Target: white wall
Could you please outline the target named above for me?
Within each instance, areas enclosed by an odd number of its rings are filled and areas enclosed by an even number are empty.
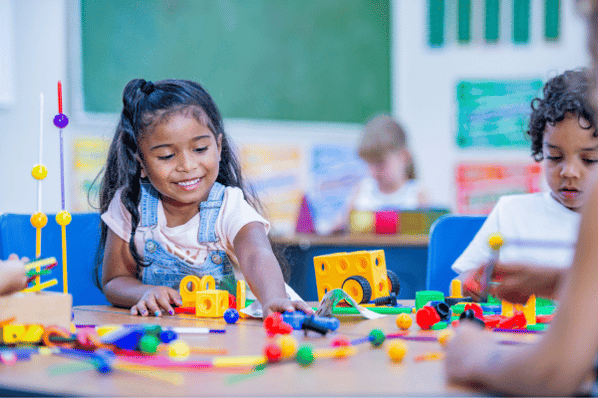
[[[453,206],[453,170],[457,161],[464,159],[529,159],[529,151],[502,150],[497,157],[496,151],[461,151],[454,142],[456,116],[454,87],[456,80],[464,78],[547,77],[550,71],[561,72],[566,69],[587,64],[584,22],[573,13],[572,1],[563,1],[562,39],[557,45],[544,45],[540,39],[542,24],[535,22],[530,46],[517,46],[507,43],[483,50],[473,45],[461,48],[451,44],[440,51],[431,51],[426,44],[426,0],[395,0],[393,6],[393,37],[392,110],[407,127],[421,176],[436,203]],[[69,49],[71,35],[69,23],[78,11],[72,7],[76,0],[9,0],[12,9],[13,37],[13,103],[6,109],[0,109],[0,212],[31,213],[37,209],[37,184],[31,176],[31,167],[38,162],[39,106],[39,93],[45,93],[44,146],[43,162],[51,173],[43,183],[43,212],[54,213],[61,208],[60,190],[58,130],[52,124],[53,116],[57,113],[56,82],[62,79],[65,91],[65,113],[73,120],[65,130],[66,149],[72,137],[80,135],[111,137],[115,120],[101,123],[91,123],[73,118],[70,100],[78,86]],[[307,146],[313,142],[330,142],[353,145],[358,137],[359,126],[268,122],[249,122],[228,119],[225,123],[234,141],[291,142]],[[542,0],[532,0],[534,18],[538,17],[537,9]],[[70,155],[67,151],[66,166],[70,171]],[[69,205],[67,187],[67,210]]]
[[[543,0],[532,0],[531,15],[532,20],[529,44],[515,46],[512,42],[508,7],[512,4],[511,0],[501,0],[501,42],[493,46],[484,46],[481,39],[481,30],[472,25],[474,34],[471,45],[456,45],[455,40],[438,49],[431,49],[427,44],[427,1],[411,1],[395,0],[393,10],[393,25],[395,29],[393,51],[393,112],[406,127],[421,178],[436,203],[455,206],[455,168],[460,161],[530,161],[531,149],[515,150],[504,149],[470,150],[460,149],[456,143],[457,116],[456,99],[456,83],[463,79],[492,79],[541,78],[545,80],[568,69],[585,66],[589,64],[586,46],[586,24],[574,9],[573,1],[562,0],[561,39],[556,43],[546,43],[543,39]],[[483,1],[472,1],[472,15],[483,15]],[[445,21],[445,31],[450,36],[444,40],[450,41],[451,27],[457,22]]]

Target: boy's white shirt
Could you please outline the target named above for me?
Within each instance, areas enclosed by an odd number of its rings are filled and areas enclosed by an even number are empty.
[[[574,243],[576,242],[581,215],[567,208],[558,202],[552,197],[550,192],[540,192],[542,193],[502,196],[470,244],[452,266],[453,270],[460,274],[477,268],[488,263],[492,257],[492,251],[488,243],[488,236],[497,232],[501,234],[505,242],[499,253],[499,261],[506,263],[526,263],[541,266],[563,268],[569,267],[573,261],[574,251]],[[571,247],[538,247],[519,245],[508,246],[509,239],[569,243]]]
[[[156,228],[144,227],[138,227],[135,236],[135,242],[138,253],[143,257],[144,245],[146,240],[152,238],[161,244],[172,253],[184,260],[191,266],[200,266],[205,260],[209,250],[224,250],[234,266],[235,276],[239,279],[244,279],[238,265],[238,261],[234,253],[233,246],[234,239],[241,228],[251,222],[259,222],[263,224],[267,235],[270,229],[270,223],[261,216],[257,212],[245,199],[242,190],[236,187],[226,187],[220,212],[216,221],[216,236],[220,239],[216,243],[208,245],[198,243],[198,233],[200,217],[199,213],[186,223],[176,227],[167,227],[162,201],[159,201],[157,212],[158,220]],[[108,227],[117,235],[126,242],[130,241],[131,223],[131,216],[120,200],[122,190],[118,190],[110,203],[107,211],[101,217]]]

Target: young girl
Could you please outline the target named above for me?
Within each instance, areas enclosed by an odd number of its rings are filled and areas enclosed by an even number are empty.
[[[451,267],[466,280],[473,271],[481,274],[480,269],[492,259],[493,254],[488,242],[488,236],[498,232],[507,240],[511,239],[555,241],[569,243],[569,247],[548,248],[542,247],[505,246],[499,253],[499,262],[527,262],[544,268],[547,276],[556,277],[572,263],[573,245],[576,240],[582,206],[586,202],[589,191],[588,181],[597,170],[595,166],[598,161],[598,140],[593,112],[585,97],[589,88],[586,72],[582,70],[564,72],[548,81],[543,88],[543,98],[537,98],[533,101],[528,133],[532,142],[532,155],[537,162],[542,161],[549,192],[508,196],[502,197],[468,247]],[[478,292],[465,290],[473,299],[480,299]]]
[[[416,178],[413,161],[407,146],[407,138],[404,130],[393,118],[387,115],[380,115],[371,120],[365,125],[358,149],[359,156],[368,164],[370,176],[361,182],[354,199],[352,209],[359,211],[378,211],[388,209],[400,209],[404,210],[418,208],[427,204],[426,195]]]
[[[165,80],[154,83],[135,78],[127,84],[123,93],[123,108],[118,127],[110,148],[101,188],[100,205],[103,223],[100,247],[103,251],[102,286],[107,299],[116,306],[131,307],[132,314],[161,316],[162,311],[173,314],[172,304],[181,305],[179,283],[185,275],[213,275],[218,287],[234,293],[236,286],[232,263],[238,264],[251,290],[262,305],[264,316],[276,311],[282,312],[297,309],[312,312],[304,303],[288,301],[282,272],[267,238],[269,225],[244,198],[251,200],[244,185],[239,164],[229,144],[218,109],[207,92],[197,83],[181,80]]]
[[[6,261],[0,261],[0,296],[7,295],[21,290],[27,287],[27,279],[25,269],[25,263],[29,261],[26,257],[19,259],[16,254],[11,254]]]

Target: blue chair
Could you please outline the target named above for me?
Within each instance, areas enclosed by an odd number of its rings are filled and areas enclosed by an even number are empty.
[[[100,235],[99,214],[91,213],[87,214],[72,214],[72,221],[66,228],[67,254],[68,290],[73,297],[73,305],[105,305],[109,304],[99,289],[93,285],[92,274],[96,250]],[[35,259],[36,241],[36,231],[30,222],[30,215],[5,214],[0,217],[0,259],[6,259],[11,253]],[[62,244],[61,227],[55,222],[55,215],[48,215],[48,223],[41,231],[41,258],[55,257],[59,264],[53,268],[50,275],[42,276],[42,281],[57,278],[58,284],[46,290],[62,291]]]
[[[436,220],[432,226],[429,237],[426,289],[441,291],[448,296],[450,283],[457,275],[451,268],[452,264],[462,253],[472,240],[486,219],[486,216],[459,215],[450,214],[443,216]]]

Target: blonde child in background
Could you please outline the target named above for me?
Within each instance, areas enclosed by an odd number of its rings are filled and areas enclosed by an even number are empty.
[[[481,277],[484,267],[494,257],[487,238],[494,233],[499,233],[507,240],[548,241],[547,247],[527,247],[518,245],[506,246],[500,250],[498,261],[502,263],[517,262],[537,265],[532,278],[539,284],[545,284],[546,291],[553,291],[561,273],[570,266],[573,258],[573,248],[579,226],[581,208],[588,199],[591,179],[598,169],[598,141],[593,110],[586,98],[589,88],[586,70],[571,70],[552,78],[544,85],[542,98],[533,99],[528,133],[531,138],[532,157],[542,163],[549,192],[504,196],[500,199],[470,244],[451,268],[459,274],[461,279],[466,280],[472,273],[476,278]],[[477,300],[481,298],[478,292],[465,288],[463,292]],[[509,278],[518,278],[517,267],[508,269]],[[550,247],[550,242],[560,242],[556,247]],[[537,278],[538,274],[543,274],[541,278]]]
[[[347,210],[335,230],[340,231],[347,228],[351,211],[362,211],[373,212],[387,210],[409,210],[424,207],[428,204],[426,192],[416,178],[414,163],[407,144],[407,137],[404,130],[395,119],[388,115],[382,114],[367,122],[363,129],[358,148],[358,154],[368,165],[369,175],[360,182],[354,193]]]
[[[269,223],[259,215],[251,204],[255,203],[243,181],[240,166],[227,138],[219,111],[209,94],[197,83],[184,80],[164,80],[154,84],[141,79],[134,79],[127,84],[123,93],[123,108],[115,136],[110,147],[100,195],[102,231],[99,249],[104,259],[96,265],[102,267],[101,284],[107,299],[116,306],[130,307],[132,314],[160,316],[164,312],[174,314],[172,304],[181,305],[179,282],[187,275],[213,275],[219,288],[235,294],[236,282],[232,264],[238,264],[251,290],[262,305],[264,317],[273,312],[292,311],[296,309],[313,312],[305,303],[288,299],[282,272],[268,239]]]
[[[27,288],[27,280],[25,268],[25,264],[29,260],[26,258],[21,258],[20,260],[16,254],[11,254],[6,261],[0,261],[0,296],[7,295],[21,290]]]

